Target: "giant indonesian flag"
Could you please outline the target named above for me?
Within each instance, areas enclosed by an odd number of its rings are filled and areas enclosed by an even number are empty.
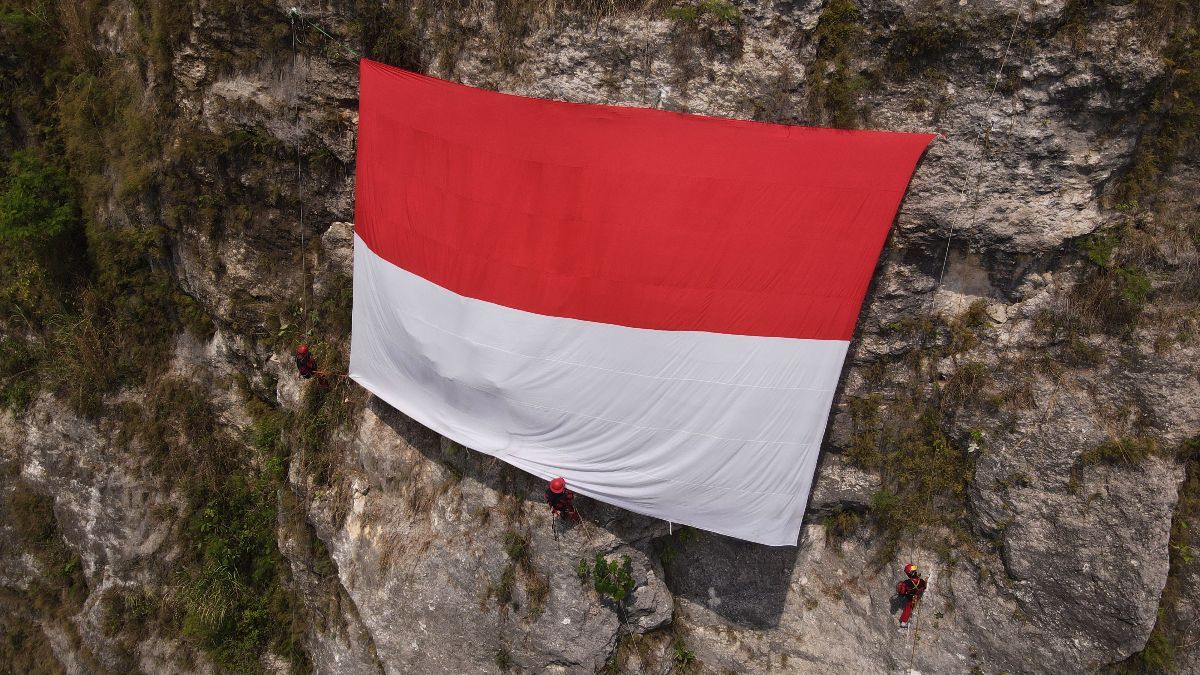
[[[454,84],[364,60],[361,64],[351,377],[383,400],[448,438],[546,479],[562,474],[576,492],[637,512],[772,546],[796,544],[835,388],[870,278],[896,210],[930,135],[802,128],[622,107],[565,103],[499,94]]]

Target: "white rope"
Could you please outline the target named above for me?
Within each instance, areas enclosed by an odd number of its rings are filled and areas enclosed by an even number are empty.
[[[970,181],[964,185],[959,194],[959,202],[951,213],[950,226],[942,261],[934,291],[930,298],[931,303],[942,283],[955,230],[955,222],[963,207],[968,201],[972,201],[971,221],[979,206],[975,200],[979,191],[985,154],[982,142],[985,134],[991,130],[992,104],[1008,60],[1018,27],[1021,22],[1022,6],[1018,5],[1005,49],[993,79],[993,83],[985,103],[985,118],[980,124],[973,144],[979,147],[979,155]],[[919,640],[919,628],[920,606],[925,598],[919,597],[914,603],[912,615],[910,621],[913,628],[908,673],[914,672],[916,653]],[[920,546],[915,547],[916,555],[912,557],[920,571]],[[968,198],[968,187],[972,191]]]
[[[303,342],[307,342],[311,331],[311,326],[308,296],[306,229],[304,223],[304,188],[302,170],[302,157],[301,152],[299,130],[300,111],[298,103],[295,112],[295,120],[297,134],[295,138],[296,170],[296,177],[298,208],[298,219],[301,242],[300,256],[302,273],[301,278],[301,289],[302,313],[304,324]],[[299,11],[293,6],[289,12],[292,40],[292,71],[295,76],[298,59],[298,40],[296,30],[296,20],[299,16]]]
[[[984,151],[981,143],[985,133],[991,130],[991,106],[1008,59],[1018,26],[1020,24],[1022,7],[1018,5],[1006,47],[994,78],[993,84],[985,103],[985,118],[981,123],[973,144],[979,146],[980,155],[976,163],[972,181],[965,184],[960,192],[959,202],[951,213],[950,226],[942,262],[936,285],[940,286],[946,269],[955,229],[955,221],[963,206],[968,200],[967,193],[968,187],[972,187],[970,200],[974,200],[978,193],[984,156]],[[976,210],[973,205],[972,218]]]
[[[296,171],[299,212],[299,225],[301,237],[301,245],[300,256],[302,265],[301,288],[302,312],[304,319],[304,334],[301,338],[303,342],[307,342],[309,333],[308,289],[306,239],[306,234],[304,224],[304,206],[302,172],[299,138],[298,135],[295,144],[296,158],[297,162]],[[308,478],[304,445],[301,443],[298,460],[301,497],[301,508],[307,511],[308,499]],[[294,76],[298,59],[297,38],[295,27],[295,16],[294,7],[291,16],[293,52],[292,57],[292,70]],[[298,130],[299,126],[299,104],[297,104],[295,121]]]
[[[309,286],[307,272],[307,259],[306,230],[304,222],[304,188],[302,174],[302,163],[299,142],[297,138],[296,152],[297,162],[297,180],[299,211],[299,224],[301,235],[302,288],[302,308],[305,324],[304,337],[307,342],[311,329],[311,314],[309,306]]]
[[[354,58],[359,58],[360,54],[344,42],[328,32],[312,20],[306,19],[302,16],[301,12],[296,6],[289,8],[288,14],[293,24],[293,39],[295,42],[294,24],[298,18],[302,23],[316,30],[328,39],[336,44],[350,56]]]
[[[305,468],[304,447],[301,443],[298,464],[301,497],[298,516],[307,528],[308,491],[307,486],[307,472]],[[300,190],[301,196],[299,210],[300,214],[299,221],[301,237],[301,247],[300,254],[302,265],[301,285],[302,299],[302,311],[307,317],[305,294],[307,283],[307,276],[305,255],[306,243],[303,222],[302,186]],[[289,14],[291,27],[292,49],[291,72],[295,74],[298,56],[297,39],[295,27],[295,7]],[[294,627],[296,621],[295,614],[298,603],[297,597],[298,575],[293,575],[291,587],[291,622]],[[297,180],[300,181],[299,145],[298,140],[296,144],[297,160]],[[311,565],[311,546],[305,552],[305,566]],[[295,120],[299,120],[299,110],[297,106]],[[290,482],[290,464],[286,480]],[[303,340],[307,341],[307,326]],[[281,486],[280,491],[288,488]]]

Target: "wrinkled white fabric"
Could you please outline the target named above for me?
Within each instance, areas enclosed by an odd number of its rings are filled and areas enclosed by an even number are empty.
[[[628,510],[764,544],[792,546],[796,543],[829,411],[849,342],[642,329],[535,314],[461,296],[379,258],[356,234],[351,377],[380,398],[430,428],[462,444],[546,479],[561,475],[575,491]]]

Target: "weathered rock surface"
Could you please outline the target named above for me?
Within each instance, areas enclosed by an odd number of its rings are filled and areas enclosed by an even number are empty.
[[[631,557],[638,586],[626,619],[635,631],[653,630],[671,621],[671,599],[656,563],[645,553],[651,538],[662,528],[588,501],[579,506],[590,518],[585,524],[554,523],[542,505],[541,485],[494,460],[484,458],[446,441],[381,403],[375,402],[368,409],[345,466],[352,472],[350,506],[341,523],[334,522],[320,497],[315,497],[310,515],[338,567],[342,585],[354,601],[387,672],[454,672],[493,668],[499,652],[509,653],[515,666],[532,671],[593,672],[602,667],[613,645],[621,618],[613,608],[603,605],[576,572],[577,564],[598,554]]]
[[[853,101],[872,127],[939,132],[914,179],[860,320],[799,547],[770,549],[704,533],[668,534],[666,524],[584,500],[584,526],[555,525],[541,504],[541,485],[502,464],[451,444],[375,400],[334,443],[335,481],[318,487],[301,461],[291,463],[291,494],[306,522],[281,522],[279,540],[312,621],[305,641],[317,672],[493,672],[502,665],[524,672],[594,673],[610,662],[637,672],[665,672],[683,661],[668,646],[668,634],[692,651],[705,672],[1091,672],[1141,649],[1154,626],[1168,568],[1168,541],[1182,470],[1157,456],[1134,467],[1086,464],[1086,451],[1130,431],[1131,406],[1149,415],[1141,425],[1169,444],[1200,432],[1200,348],[1183,340],[1158,350],[1152,334],[1096,338],[1113,357],[1098,365],[1050,370],[1017,366],[1048,347],[1035,324],[1070,289],[1078,257],[1070,241],[1115,221],[1099,196],[1129,165],[1151,86],[1163,72],[1162,39],[1140,23],[1133,4],[1098,4],[1080,38],[1058,35],[1066,2],[946,4],[899,0],[859,4],[872,36],[852,58],[852,70],[877,74]],[[207,22],[201,10],[172,65],[179,121],[216,136],[250,132],[279,147],[234,170],[196,159],[194,190],[251,195],[258,205],[243,223],[218,229],[197,214],[184,215],[170,237],[176,279],[215,318],[219,330],[207,345],[181,339],[172,372],[199,375],[231,430],[249,422],[231,379],[240,372],[292,409],[304,398],[286,353],[273,351],[262,334],[302,335],[297,326],[266,325],[309,279],[316,299],[337,295],[350,270],[356,75],[351,59],[307,42],[296,60],[268,57],[231,71],[216,56],[239,42]],[[519,42],[516,68],[499,67],[502,44],[489,2],[470,4],[452,19],[465,31],[451,58],[427,58],[433,74],[510,93],[796,123],[814,120],[809,104],[823,1],[739,2],[744,22],[702,32],[657,16],[617,15],[539,23]],[[866,372],[875,361],[897,365],[910,346],[888,326],[937,311],[955,316],[980,299],[991,322],[963,358],[975,360],[1030,391],[1031,405],[995,414],[964,413],[946,433],[972,447],[973,475],[962,520],[976,541],[949,559],[907,543],[882,569],[868,529],[835,543],[821,524],[828,515],[867,511],[882,479],[845,459],[852,426],[845,400],[874,392]],[[53,495],[64,538],[81,559],[91,595],[74,622],[105,668],[122,665],[99,625],[99,595],[116,584],[162,588],[170,570],[172,501],[112,443],[113,429],[77,420],[46,399],[20,420],[0,419],[4,456],[40,493]],[[888,46],[905,20],[952,16],[958,36],[928,63],[910,64],[906,75],[888,74]],[[577,565],[598,555],[631,557],[637,588],[626,617],[576,576]],[[931,590],[910,633],[897,630],[891,591],[905,559],[930,570]],[[150,673],[179,668],[175,643],[154,640],[136,645],[137,665]],[[91,670],[69,638],[46,627],[56,657],[71,673]],[[29,559],[0,555],[0,581],[18,585],[31,574]],[[295,150],[326,152],[338,165],[327,172],[306,159],[302,185],[295,180]],[[1200,575],[1187,567],[1182,617],[1195,617]],[[348,16],[305,8],[320,25],[345,28]],[[115,54],[131,39],[114,19],[105,40]],[[304,218],[282,207],[280,194],[304,198]],[[309,555],[307,527],[328,551],[328,560]],[[437,15],[423,29],[430,41],[444,28]]]
[[[60,534],[72,551],[78,554],[89,595],[78,615],[67,627],[45,625],[54,655],[68,672],[90,672],[98,669],[123,670],[136,667],[147,672],[169,669],[186,652],[175,640],[152,638],[131,646],[116,647],[102,628],[101,598],[111,589],[154,587],[169,579],[171,560],[178,553],[168,515],[180,507],[177,496],[159,489],[125,449],[113,443],[114,429],[102,429],[66,410],[49,398],[42,398],[19,421],[7,415],[0,419],[0,459],[5,465],[19,467],[18,488],[53,497],[54,513]],[[21,549],[7,546],[0,558],[0,585],[24,588],[38,563],[33,556],[12,557]]]

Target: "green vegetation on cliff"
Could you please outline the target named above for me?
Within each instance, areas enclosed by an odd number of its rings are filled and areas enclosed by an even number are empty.
[[[44,622],[59,626],[65,636],[78,643],[78,633],[66,618],[79,611],[88,593],[79,556],[64,543],[52,498],[38,493],[26,481],[18,480],[0,503],[0,521],[15,531],[15,541],[28,556],[37,570],[26,588],[0,586],[0,650],[0,662],[12,672],[46,672],[55,662],[53,652],[40,624]],[[11,467],[0,467],[7,472]]]
[[[900,356],[901,368],[880,360],[865,370],[872,393],[849,401],[852,431],[844,456],[852,465],[881,474],[881,487],[873,494],[868,514],[882,541],[875,560],[882,566],[903,552],[904,542],[915,542],[939,551],[947,563],[953,563],[951,549],[959,542],[973,539],[961,525],[966,511],[966,490],[974,474],[974,459],[966,447],[983,439],[957,439],[947,435],[956,417],[973,410],[999,410],[1008,406],[1022,407],[1028,401],[1021,391],[997,385],[988,366],[963,359],[990,326],[983,302],[977,302],[955,317],[934,316],[918,317],[890,326],[888,331],[912,346]],[[847,536],[861,521],[857,516],[839,512],[827,521],[834,539]],[[950,374],[942,376],[946,360],[950,365]],[[946,530],[956,535],[947,539]]]
[[[8,103],[0,141],[6,169],[0,189],[0,261],[8,272],[0,280],[0,404],[16,411],[26,407],[40,388],[55,393],[84,415],[98,415],[102,397],[117,387],[140,384],[165,364],[173,336],[187,326],[206,334],[209,325],[195,301],[178,289],[169,275],[170,261],[161,226],[138,221],[123,225],[108,217],[109,194],[141,191],[152,172],[154,133],[146,126],[151,116],[141,88],[115,63],[106,63],[87,43],[97,3],[87,3],[56,13],[44,3],[28,1],[0,4],[0,60]]]
[[[183,512],[162,515],[178,523],[180,550],[166,591],[144,594],[114,589],[105,597],[106,625],[125,647],[127,659],[139,640],[154,634],[183,637],[227,671],[260,671],[267,652],[289,659],[297,670],[307,669],[290,589],[290,571],[275,542],[280,499],[291,441],[280,412],[261,403],[252,434],[240,439],[220,429],[207,386],[165,375],[176,336],[187,329],[206,339],[214,328],[201,306],[174,282],[167,232],[180,224],[158,220],[167,200],[181,201],[198,217],[196,186],[182,171],[171,122],[171,59],[192,20],[192,4],[151,0],[135,1],[130,19],[144,39],[132,62],[92,48],[104,1],[54,5],[36,0],[3,0],[0,7],[0,264],[0,405],[20,415],[45,391],[87,417],[111,416],[122,424],[115,442],[141,460],[149,481],[185,497]],[[69,567],[70,550],[41,514],[53,514],[51,497],[13,495],[6,509],[32,525],[22,545],[45,554],[49,593],[73,593],[84,587],[78,563]],[[231,25],[273,17],[285,27],[282,15],[269,3],[219,3],[212,11],[228,13]],[[144,390],[147,396],[116,404],[105,397],[123,387]],[[216,140],[246,159],[241,138]],[[5,624],[26,620],[47,620],[43,610],[36,617],[4,617]],[[249,202],[261,195],[232,195],[230,200]],[[267,29],[268,43],[283,36]]]

